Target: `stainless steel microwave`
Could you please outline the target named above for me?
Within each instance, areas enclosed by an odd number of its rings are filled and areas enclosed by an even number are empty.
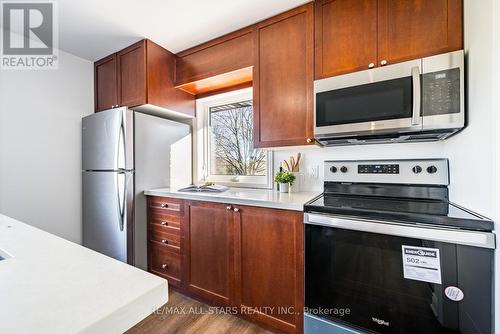
[[[459,131],[465,126],[464,86],[464,50],[448,53],[338,76],[314,81],[315,139],[322,145],[327,146],[376,143],[424,141],[433,141],[445,139]]]

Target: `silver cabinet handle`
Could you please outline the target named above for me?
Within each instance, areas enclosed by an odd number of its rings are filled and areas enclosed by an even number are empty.
[[[412,125],[417,126],[421,124],[420,110],[421,108],[421,97],[420,74],[420,69],[418,66],[414,66],[411,71],[412,76],[413,94],[413,100],[412,121]]]
[[[311,143],[313,140],[311,138],[307,138],[306,141],[307,143]]]
[[[162,269],[168,269],[168,264],[162,264]]]
[[[374,68],[375,66],[375,64],[373,63],[371,63],[367,66],[370,68]]]
[[[383,66],[387,65],[388,61],[387,63],[387,60],[382,60],[380,63],[381,66]]]
[[[232,209],[232,207],[231,206],[227,206],[226,209],[227,211],[228,209],[228,211]]]
[[[241,210],[238,208],[234,208],[233,210],[234,212],[238,212]]]
[[[159,206],[161,206],[161,208],[168,208],[168,204],[167,203],[163,203]]]
[[[164,221],[163,221],[159,223],[162,225],[165,226],[169,225],[168,224],[168,223]]]
[[[168,244],[168,240],[164,239],[162,239],[161,242],[165,244]]]

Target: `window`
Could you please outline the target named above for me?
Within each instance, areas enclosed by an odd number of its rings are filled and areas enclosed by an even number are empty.
[[[198,161],[198,165],[201,170],[198,177],[199,181],[210,181],[238,187],[272,188],[271,178],[272,169],[271,152],[253,147],[253,105],[251,89],[241,91],[233,92],[198,100],[197,105],[198,134],[202,134],[202,140],[198,139]]]

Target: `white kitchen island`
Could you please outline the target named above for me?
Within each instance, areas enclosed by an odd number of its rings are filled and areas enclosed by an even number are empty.
[[[157,308],[166,303],[168,298],[168,288],[166,280],[98,253],[86,248],[0,214],[0,257],[6,258],[0,261],[0,333],[122,333],[149,315]]]

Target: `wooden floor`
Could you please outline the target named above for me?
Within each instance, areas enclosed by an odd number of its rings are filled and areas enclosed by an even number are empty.
[[[215,308],[211,308],[207,305],[192,299],[170,289],[168,303],[161,308],[158,312],[151,315],[129,330],[126,334],[136,334],[140,333],[155,334],[185,333],[218,334],[228,333],[235,334],[272,334],[270,332],[242,319],[226,313],[216,314]]]

